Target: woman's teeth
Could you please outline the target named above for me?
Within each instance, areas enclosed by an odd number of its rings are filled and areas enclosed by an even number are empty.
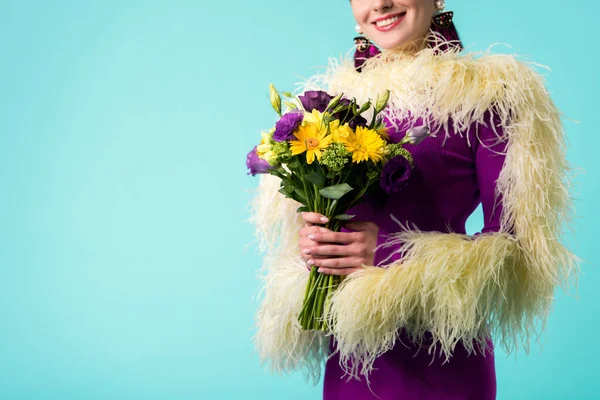
[[[376,24],[377,27],[385,27],[393,24],[399,20],[399,19],[405,15],[405,13],[403,13],[403,14],[392,17],[385,20],[377,21]]]

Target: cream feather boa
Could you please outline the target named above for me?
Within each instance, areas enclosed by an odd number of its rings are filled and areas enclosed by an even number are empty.
[[[398,331],[403,328],[417,341],[431,333],[434,346],[449,357],[460,340],[472,352],[484,346],[490,334],[509,352],[521,344],[526,350],[531,338],[541,332],[553,302],[554,289],[578,271],[578,258],[561,244],[562,232],[572,212],[569,196],[569,169],[565,155],[565,139],[559,115],[544,85],[543,78],[530,66],[509,55],[437,53],[427,48],[412,57],[388,53],[367,63],[360,74],[355,71],[351,62],[332,60],[326,73],[311,78],[305,85],[306,89],[320,88],[334,94],[342,92],[361,103],[391,89],[389,118],[403,120],[422,118],[443,128],[451,124],[456,132],[463,132],[475,122],[488,123],[484,119],[490,110],[501,125],[507,145],[506,161],[496,185],[503,199],[503,213],[500,232],[470,237],[458,234],[404,230],[393,236],[392,244],[404,243],[405,255],[401,261],[386,268],[369,267],[348,277],[332,298],[328,314],[343,365],[351,375],[368,375],[376,358],[395,345]],[[298,254],[298,232],[302,224],[295,212],[297,204],[279,194],[278,178],[263,176],[255,199],[253,218],[265,252],[263,290],[264,296],[258,313],[256,342],[261,358],[278,372],[302,369],[310,377],[318,381],[330,337],[320,333],[302,331],[297,320],[309,274]]]

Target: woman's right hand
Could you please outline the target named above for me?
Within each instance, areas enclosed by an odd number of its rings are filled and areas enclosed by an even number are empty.
[[[367,221],[351,221],[344,225],[351,231],[345,232],[334,232],[320,225],[328,223],[327,218],[319,213],[302,213],[305,225],[300,231],[299,245],[302,258],[306,261],[309,270],[314,266],[318,266],[318,272],[333,275],[347,275],[364,268],[365,265],[373,265],[378,236],[379,228],[375,223]]]
[[[299,243],[300,253],[305,262],[318,256],[311,255],[310,250],[314,247],[316,243],[308,237],[320,233],[331,232],[330,230],[325,228],[322,226],[328,222],[328,218],[320,214],[311,212],[304,212],[302,215],[305,225],[300,231],[300,236]],[[310,271],[311,267],[307,265],[307,267]]]

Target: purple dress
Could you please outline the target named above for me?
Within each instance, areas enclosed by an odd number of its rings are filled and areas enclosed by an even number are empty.
[[[378,202],[372,201],[357,207],[352,213],[357,215],[355,219],[373,221],[380,227],[379,244],[384,242],[387,234],[399,231],[399,226],[389,217],[391,213],[403,224],[407,223],[423,231],[465,233],[465,222],[481,202],[484,215],[484,226],[481,232],[495,232],[499,230],[502,207],[496,194],[496,183],[505,159],[506,142],[499,143],[497,135],[490,126],[474,125],[461,135],[451,131],[446,139],[444,130],[415,146],[407,145],[407,149],[413,154],[415,167],[410,181],[403,191]],[[493,352],[470,354],[459,344],[448,362],[444,356],[429,354],[426,341],[420,346],[411,343],[404,333],[400,332],[400,339],[394,348],[377,359],[368,385],[365,380],[348,379],[339,365],[339,358],[334,354],[326,364],[324,383],[324,400],[491,400],[496,398],[496,382]],[[397,249],[384,249],[376,251],[375,264],[383,267],[382,261]],[[405,135],[405,127],[390,133],[400,138]],[[384,264],[397,260],[399,256],[395,255]],[[336,346],[332,340],[332,349]],[[502,134],[499,127],[497,133]]]

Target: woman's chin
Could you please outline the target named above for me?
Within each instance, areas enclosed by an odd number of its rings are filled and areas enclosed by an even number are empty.
[[[383,33],[384,32],[373,32],[372,36],[372,40],[380,49],[385,50],[393,50],[400,49],[406,46],[411,40],[402,32],[397,30],[392,31]]]
[[[392,40],[389,38],[383,38],[378,41],[374,39],[373,41],[380,49],[388,51],[416,51],[422,49],[422,41],[397,38]]]

